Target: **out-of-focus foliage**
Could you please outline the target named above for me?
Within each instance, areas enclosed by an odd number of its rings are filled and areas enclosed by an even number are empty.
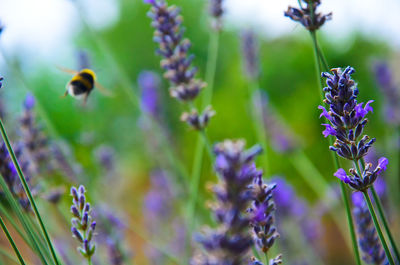
[[[151,70],[161,73],[158,56],[154,52],[156,46],[152,41],[152,29],[146,14],[149,8],[140,1],[120,1],[121,15],[117,23],[101,31],[95,31],[81,20],[82,30],[72,44],[77,49],[87,51],[100,82],[115,93],[115,97],[106,97],[96,91],[90,96],[87,106],[83,107],[72,98],[59,98],[70,76],[57,70],[53,65],[39,65],[33,78],[14,71],[29,58],[19,57],[12,59],[12,64],[6,65],[8,74],[1,96],[8,99],[6,104],[12,111],[6,121],[7,127],[13,127],[22,108],[22,95],[29,90],[34,91],[38,104],[37,114],[50,138],[54,140],[63,140],[72,147],[71,159],[79,162],[83,170],[79,177],[79,184],[86,184],[91,201],[99,203],[104,200],[111,204],[116,205],[128,215],[127,224],[133,230],[143,230],[142,202],[149,186],[149,172],[153,169],[164,168],[168,163],[161,150],[153,146],[154,134],[144,129],[143,118],[136,101],[129,96],[132,91],[139,99],[140,91],[137,85],[137,77],[142,70]],[[311,42],[305,31],[271,40],[263,35],[269,29],[254,29],[260,33],[261,72],[260,87],[267,92],[270,101],[286,126],[292,129],[300,145],[329,182],[335,182],[334,171],[323,136],[317,107],[320,103]],[[249,85],[243,73],[240,48],[240,31],[227,26],[222,33],[216,75],[213,104],[217,114],[210,122],[208,133],[212,143],[227,138],[244,138],[250,147],[257,142],[253,128],[250,109]],[[358,35],[339,48],[329,42],[331,36],[325,36],[322,29],[321,45],[331,66],[340,67],[351,65],[358,71],[352,77],[358,82],[361,102],[373,98],[375,111],[370,116],[368,134],[376,137],[378,150],[386,150],[385,137],[392,133],[381,118],[383,99],[378,90],[371,72],[373,58],[389,58],[394,54],[387,44]],[[197,134],[179,121],[182,106],[169,96],[167,83],[163,80],[160,93],[163,125],[168,131],[170,144],[175,148],[174,152],[186,168],[191,172]],[[204,77],[207,58],[209,32],[206,1],[171,1],[182,7],[186,35],[193,44],[191,51],[196,55],[195,63],[199,68],[198,75]],[[268,146],[269,174],[286,176],[287,180],[294,185],[297,192],[311,202],[315,203],[316,197],[288,160],[289,155],[276,153]],[[106,178],[94,154],[98,146],[106,144],[116,149],[118,174]],[[205,184],[210,181],[215,182],[216,178],[212,172],[209,158],[205,155],[200,195],[202,199],[199,203],[200,212],[204,213],[206,201],[212,196],[205,188]],[[134,233],[129,233],[129,247],[136,257],[136,264],[149,264],[144,255],[143,241]],[[347,263],[348,259],[336,256],[342,249],[325,242],[331,248],[328,252],[329,264]],[[65,197],[59,209],[64,212],[68,211],[69,198]],[[328,220],[325,238],[333,237],[334,233],[329,229],[331,224]],[[68,235],[68,228],[63,224],[54,222],[53,232],[57,230],[56,225],[62,226]],[[208,221],[208,216],[198,217],[198,225]],[[172,174],[172,178],[179,184],[179,179]]]

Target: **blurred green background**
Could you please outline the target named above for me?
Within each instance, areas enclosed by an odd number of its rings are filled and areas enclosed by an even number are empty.
[[[63,141],[71,147],[70,159],[79,163],[83,170],[76,183],[62,178],[50,181],[54,185],[84,184],[95,207],[103,201],[113,206],[125,215],[129,227],[126,247],[132,251],[136,264],[150,264],[145,253],[145,243],[135,231],[144,231],[142,208],[144,196],[149,189],[149,174],[154,169],[162,168],[169,171],[176,186],[180,188],[180,180],[167,158],[163,149],[157,146],[155,127],[144,129],[143,118],[136,100],[141,97],[136,78],[144,69],[162,73],[159,64],[160,59],[155,53],[156,44],[152,42],[153,29],[146,14],[149,8],[140,1],[119,1],[120,15],[115,23],[108,27],[98,30],[91,28],[85,19],[83,7],[78,8],[82,13],[77,23],[82,27],[71,44],[73,50],[82,50],[86,51],[102,85],[114,92],[115,97],[107,97],[95,90],[90,96],[86,107],[71,97],[59,98],[71,76],[58,70],[56,65],[44,62],[32,65],[24,54],[4,54],[0,72],[5,78],[1,96],[7,107],[8,115],[5,124],[10,132],[16,127],[22,110],[22,103],[27,91],[33,92],[37,99],[36,113],[39,121],[52,141]],[[297,138],[300,147],[328,182],[336,183],[327,142],[321,134],[322,128],[318,107],[320,100],[311,40],[305,30],[298,30],[289,35],[273,38],[265,37],[260,28],[253,29],[260,34],[260,60],[262,69],[260,87],[267,92],[270,101],[282,122]],[[249,146],[257,143],[252,123],[250,108],[249,84],[244,76],[240,45],[240,30],[233,27],[228,27],[221,33],[213,100],[212,104],[217,113],[209,125],[208,134],[212,144],[227,138],[244,138]],[[375,111],[369,115],[368,135],[377,138],[376,149],[389,158],[391,168],[388,175],[395,175],[397,171],[392,141],[396,130],[388,126],[382,118],[383,97],[377,87],[372,71],[372,65],[375,59],[387,60],[398,69],[398,53],[391,45],[380,39],[367,38],[357,33],[339,47],[330,41],[336,36],[324,34],[323,28],[319,40],[331,67],[352,66],[357,70],[353,77],[358,83],[361,101],[374,100],[373,106]],[[185,106],[169,97],[167,81],[162,80],[159,92],[161,96],[162,126],[168,133],[168,141],[174,148],[173,152],[187,170],[191,173],[197,133],[178,120]],[[204,78],[206,69],[209,34],[209,23],[206,1],[192,0],[188,1],[169,1],[182,7],[186,37],[193,43],[191,51],[196,57],[193,63],[199,68],[197,77]],[[276,152],[268,145],[268,178],[275,175],[284,176],[295,188],[298,193],[312,204],[318,203],[318,196],[306,183],[303,177],[290,161],[295,155]],[[335,237],[335,229],[328,217],[324,222],[327,228],[322,244],[326,249],[326,264],[349,264],[350,253],[342,243],[344,238]],[[213,198],[204,184],[216,181],[216,177],[212,172],[211,161],[205,153],[202,172],[198,220],[196,224],[198,228],[210,220],[201,214],[206,210],[206,201]],[[94,153],[102,144],[115,148],[117,173],[109,179],[104,176]],[[55,225],[51,230],[56,236],[69,238],[69,228],[63,223],[48,220]],[[75,53],[70,53],[68,61],[56,62],[60,66],[75,68],[77,58]],[[70,199],[67,193],[58,209],[68,216]],[[42,207],[44,212],[53,213],[52,208]],[[398,183],[391,191],[398,191]],[[180,196],[177,201],[186,199]],[[177,214],[184,214],[177,209]]]

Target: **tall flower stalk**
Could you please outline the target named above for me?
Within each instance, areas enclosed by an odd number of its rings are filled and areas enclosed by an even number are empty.
[[[223,5],[224,0],[209,0],[209,8],[211,20],[211,28],[209,36],[207,62],[205,79],[207,84],[207,88],[203,93],[201,104],[202,108],[207,108],[212,102],[213,93],[218,56],[220,33],[222,29],[222,17],[224,12]],[[196,213],[196,207],[198,196],[201,174],[201,170],[203,163],[205,145],[208,143],[201,138],[205,138],[205,132],[202,132],[197,138],[192,169],[190,190],[193,195],[192,199],[189,205],[189,210],[190,226],[193,227]],[[189,231],[188,236],[189,238],[191,236]],[[209,154],[211,158],[213,154]]]
[[[249,82],[249,103],[253,98],[256,104],[251,104],[251,114],[256,135],[257,139],[261,144],[264,151],[262,155],[263,168],[266,170],[268,169],[268,155],[266,139],[266,130],[264,125],[262,108],[263,102],[263,97],[259,83],[260,69],[258,42],[256,35],[253,31],[248,30],[242,33],[242,50],[245,74]],[[264,174],[268,175],[267,170]]]
[[[0,225],[12,247],[17,256],[18,259],[21,265],[25,265],[24,259],[23,259],[21,254],[16,245],[4,222],[1,216],[0,217]]]
[[[211,205],[213,210],[218,227],[214,229],[208,228],[201,234],[197,236],[197,241],[201,243],[206,252],[193,257],[192,264],[210,265],[215,264],[224,264],[239,265],[249,261],[248,252],[253,244],[253,240],[248,232],[248,227],[250,220],[250,216],[245,213],[253,197],[251,190],[248,187],[259,173],[256,169],[253,163],[255,156],[259,154],[262,150],[259,146],[255,146],[247,150],[244,149],[245,145],[244,141],[236,141],[226,140],[216,145],[214,151],[216,156],[215,165],[215,170],[219,177],[219,183],[213,187],[217,201]]]
[[[359,244],[362,251],[364,255],[363,256],[364,261],[370,264],[381,265],[386,259],[385,254],[381,246],[374,227],[369,210],[360,192],[356,192],[352,194],[352,199],[354,206],[353,211],[357,227],[359,239]]]
[[[324,97],[322,91],[323,84],[319,74],[322,72],[322,65],[326,71],[330,70],[329,67],[321,49],[318,44],[316,35],[317,31],[326,21],[331,19],[332,15],[331,13],[324,15],[316,11],[318,6],[320,5],[320,0],[308,0],[310,1],[302,0],[307,7],[303,7],[302,1],[299,0],[299,8],[294,8],[289,6],[284,15],[295,21],[300,23],[309,31],[312,41],[314,52],[314,56],[319,87],[318,93],[322,102]],[[340,186],[342,195],[343,202],[345,206],[348,224],[353,248],[354,253],[357,265],[361,265],[361,261],[356,236],[353,220],[352,218],[350,204],[348,194],[346,189],[344,183],[340,182]],[[338,158],[332,153],[332,158],[335,168],[340,169],[340,164]],[[333,139],[329,136],[328,141],[329,145],[333,145]]]
[[[385,157],[379,158],[377,167],[373,169],[370,163],[364,166],[363,158],[368,152],[375,140],[375,138],[370,139],[367,135],[363,135],[364,128],[368,121],[366,118],[367,113],[373,110],[370,104],[374,101],[370,100],[366,104],[357,102],[357,98],[359,91],[355,83],[351,78],[351,74],[355,72],[354,68],[348,67],[344,70],[337,68],[331,70],[332,74],[324,73],[321,75],[326,78],[327,87],[324,88],[325,96],[324,102],[329,105],[329,112],[322,106],[318,107],[323,111],[320,117],[324,117],[330,122],[325,125],[323,133],[326,138],[330,135],[335,136],[336,140],[334,144],[330,146],[331,150],[341,157],[349,160],[353,162],[355,168],[351,168],[348,175],[344,169],[339,168],[334,175],[339,178],[342,182],[349,185],[352,189],[363,192],[366,201],[376,228],[378,234],[390,264],[395,264],[383,235],[368,193],[369,189],[382,171],[386,170],[388,161]]]
[[[73,218],[71,219],[72,225],[71,231],[73,235],[82,245],[78,249],[81,254],[88,260],[88,264],[91,265],[92,263],[91,259],[95,251],[95,246],[93,242],[93,238],[96,225],[96,222],[92,220],[91,213],[91,205],[87,202],[85,194],[86,190],[81,184],[78,189],[74,187],[71,188],[71,195],[73,199],[73,203],[71,207],[71,213],[73,214]]]
[[[210,37],[210,56],[207,69],[207,82],[209,82],[211,89],[204,95],[202,106],[204,110],[200,112],[196,109],[193,101],[197,98],[199,93],[207,84],[201,80],[195,78],[197,69],[191,65],[195,55],[188,53],[191,45],[189,40],[183,37],[182,18],[179,7],[174,6],[170,6],[163,0],[144,0],[144,2],[150,4],[152,7],[148,15],[152,20],[152,25],[155,29],[153,40],[160,45],[156,52],[162,57],[161,66],[165,71],[164,76],[170,83],[170,92],[171,96],[187,104],[190,110],[182,114],[180,119],[199,132],[198,140],[195,151],[190,188],[190,199],[188,205],[188,212],[189,224],[192,228],[194,224],[195,208],[198,195],[198,188],[200,180],[201,166],[203,155],[204,146],[208,147],[209,152],[212,157],[211,148],[205,130],[211,117],[216,113],[208,106],[211,102],[212,94],[212,89],[214,78],[218,47],[218,35]],[[219,11],[214,15],[219,18],[222,14],[222,7]],[[191,237],[190,232],[187,237]]]
[[[26,194],[39,223],[39,225],[44,236],[52,257],[56,265],[60,264],[58,260],[57,256],[49,235],[38,210],[29,187],[17,159],[9,140],[5,129],[2,121],[0,118],[0,128],[1,134],[7,149],[9,153],[15,168],[20,179]]]
[[[276,184],[266,184],[263,180],[261,171],[257,171],[250,189],[252,193],[253,200],[251,206],[248,210],[251,216],[250,223],[255,244],[261,250],[265,257],[266,264],[270,264],[274,262],[274,260],[269,261],[268,255],[269,251],[275,242],[279,235],[275,226],[275,219],[274,215],[275,209],[275,204],[273,200],[273,192],[276,187]],[[276,258],[280,260],[280,255]]]

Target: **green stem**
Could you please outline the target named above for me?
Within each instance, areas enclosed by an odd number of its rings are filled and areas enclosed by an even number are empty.
[[[0,248],[0,255],[2,255],[7,258],[13,261],[14,263],[19,264],[20,264],[19,260],[9,253],[8,254],[9,250],[6,250],[2,248]],[[0,263],[0,265],[4,265],[3,260],[1,260]]]
[[[9,141],[9,140],[1,119],[0,120],[0,126],[1,134],[2,136],[8,151],[10,155],[15,168],[16,168],[18,175],[24,188],[26,194],[38,220],[39,224],[41,228],[47,243],[48,247],[55,262],[57,265],[61,264],[58,261],[54,248],[50,240],[50,238],[45,227],[39,212],[28,185],[21,169],[18,162],[14,152]]]
[[[254,256],[259,260],[261,260],[261,258],[257,250],[255,245],[252,245],[252,251]]]
[[[45,246],[39,245],[41,241],[38,236],[38,235],[33,232],[34,228],[31,226],[29,224],[27,216],[23,213],[18,203],[14,198],[6,183],[0,174],[0,185],[5,195],[6,199],[17,216],[29,239],[25,242],[38,254],[40,259],[42,263],[46,265],[48,264],[45,258],[44,253],[48,250],[43,247]],[[22,236],[23,240],[26,238]]]
[[[384,213],[382,205],[380,199],[375,190],[374,186],[371,186],[371,190],[373,198],[377,206],[379,215],[382,222],[390,243],[395,255],[397,261],[400,262],[400,257],[398,249],[395,241],[390,230],[387,220]]]
[[[204,129],[199,132],[201,135],[205,146],[210,159],[212,159],[214,155],[213,153],[212,146],[207,135],[206,131]]]
[[[265,264],[265,265],[269,265],[269,260],[268,253],[266,252],[264,252]]]
[[[25,234],[24,234],[20,228],[16,223],[13,218],[12,218],[8,212],[8,211],[1,203],[0,205],[0,214],[5,216],[5,217],[17,232],[25,242],[29,245],[30,242],[29,241]],[[1,175],[0,178],[2,177]]]
[[[0,215],[0,224],[10,243],[16,254],[21,265],[25,265],[25,263],[15,243],[6,226],[4,222],[3,221],[2,217]]]
[[[196,212],[196,205],[198,196],[200,181],[203,154],[204,146],[207,145],[208,151],[211,159],[213,157],[211,148],[203,129],[198,136],[196,145],[194,158],[193,163],[192,173],[190,185],[190,189],[191,199],[189,200],[188,211],[189,224],[188,235],[187,239],[189,243],[191,239],[191,231],[193,230]],[[219,37],[219,31],[211,31],[210,35],[208,53],[206,73],[206,81],[208,85],[204,92],[202,100],[202,107],[204,108],[211,104],[212,98],[215,75],[218,55]],[[190,244],[187,245],[189,249]]]
[[[377,219],[373,206],[368,193],[369,192],[365,191],[363,193],[365,200],[366,201],[373,220],[374,225],[380,239],[382,245],[384,249],[386,255],[388,259],[390,265],[395,265],[394,261],[391,254],[385,239],[381,230],[380,225]]]
[[[372,185],[370,189],[371,189],[372,195],[376,205],[378,209],[378,213],[383,224],[386,233],[389,239],[389,241],[396,257],[397,261],[400,262],[400,257],[398,249],[395,241],[393,237],[387,221],[387,219],[384,212],[381,201],[373,185]],[[363,171],[365,167],[365,163],[364,159],[360,159],[361,166]],[[359,168],[358,169],[358,174],[362,174]]]
[[[206,81],[208,85],[206,89],[203,92],[202,104],[202,108],[204,108],[211,104],[213,92],[215,76],[218,56],[219,42],[219,37],[220,33],[221,32],[212,30],[210,33],[210,38],[209,42],[207,62],[206,71]]]
[[[352,217],[349,200],[345,185],[342,181],[339,181],[342,195],[343,202],[345,206],[347,219],[348,224],[353,247],[354,254],[356,257],[356,261],[357,265],[361,265],[360,255],[355,231],[354,227],[354,223]]]
[[[352,220],[351,210],[350,206],[347,192],[344,183],[341,181],[339,181],[341,189],[342,197],[346,210],[348,225],[353,247],[353,249],[357,265],[361,265],[361,262],[359,250],[357,242],[353,219]],[[321,60],[320,58],[321,52],[318,52],[318,44],[315,31],[310,31],[311,38],[312,38],[314,54],[317,75],[319,87],[319,94],[322,102],[324,98],[323,91],[323,85],[322,80],[320,76],[321,72],[321,61],[326,61],[325,59]],[[335,168],[338,169],[340,168],[340,164],[338,158],[335,153],[331,152],[332,157]],[[332,137],[328,137],[329,146],[333,145],[333,141]]]
[[[268,177],[268,155],[266,135],[266,130],[263,117],[262,105],[263,105],[262,97],[260,88],[258,80],[253,80],[249,87],[249,101],[251,108],[253,122],[252,122],[255,130],[258,142],[260,143],[263,149],[263,152],[261,156],[263,165],[264,175]],[[253,96],[255,97],[256,103],[251,102]]]

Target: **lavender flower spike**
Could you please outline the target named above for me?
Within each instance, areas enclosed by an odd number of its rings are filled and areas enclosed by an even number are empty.
[[[154,41],[159,44],[158,54],[165,58],[161,62],[161,67],[165,70],[164,77],[169,80],[171,85],[170,90],[171,96],[182,101],[190,101],[196,98],[200,91],[206,84],[202,81],[194,78],[197,71],[197,69],[191,66],[194,56],[187,54],[191,45],[189,39],[183,39],[182,17],[180,15],[180,9],[175,6],[168,6],[164,0],[146,0],[145,2],[152,5],[152,7],[148,15],[152,20],[151,25],[155,28],[154,37]]]
[[[249,261],[248,252],[253,243],[252,239],[248,232],[248,228],[250,220],[249,215],[244,214],[247,208],[248,208],[253,196],[252,192],[247,188],[259,173],[253,163],[255,156],[261,153],[262,149],[258,146],[245,150],[245,145],[244,141],[238,141],[226,140],[216,145],[214,149],[216,156],[215,165],[215,169],[220,179],[219,183],[212,188],[218,201],[212,207],[219,227],[215,229],[208,229],[202,234],[197,236],[197,241],[201,243],[206,251],[205,254],[197,256],[192,260],[192,264],[225,264],[238,265]]]
[[[372,219],[367,206],[360,191],[352,194],[352,200],[354,205],[353,212],[357,226],[359,242],[360,247],[363,253],[363,258],[365,262],[369,264],[380,265],[385,264],[386,256],[383,250],[373,224]]]
[[[250,30],[245,30],[241,35],[241,39],[242,53],[244,65],[244,69],[248,79],[251,80],[256,80],[259,76],[260,72],[259,59],[259,49],[258,45],[257,38],[254,31]]]
[[[40,126],[36,125],[36,118],[33,109],[35,105],[35,99],[32,94],[28,93],[25,99],[24,104],[24,111],[22,116],[20,119],[20,131],[28,158],[32,162],[31,165],[33,172],[37,174],[42,174],[47,172],[50,168],[49,164],[50,158],[50,153],[48,145],[48,138],[44,134]]]
[[[248,210],[252,216],[250,223],[251,227],[252,227],[254,240],[259,248],[265,253],[267,253],[274,243],[276,239],[279,235],[274,224],[274,218],[273,214],[275,210],[275,205],[272,199],[272,191],[276,188],[276,184],[269,185],[263,182],[262,176],[262,172],[257,172],[252,185],[250,185],[250,189],[253,194],[253,201],[252,205]]]
[[[71,195],[73,199],[73,204],[71,207],[71,212],[74,217],[71,219],[72,225],[71,231],[73,235],[81,244],[81,245],[78,249],[81,254],[86,258],[90,260],[95,251],[95,246],[93,242],[94,231],[96,226],[96,222],[92,221],[91,212],[91,208],[90,204],[86,200],[85,193],[85,189],[82,185],[77,189],[74,187],[71,188]]]
[[[138,84],[141,89],[141,106],[142,110],[150,114],[151,116],[156,117],[159,115],[159,91],[158,91],[160,84],[160,80],[159,76],[155,73],[151,71],[144,71],[139,74],[138,80]]]
[[[366,155],[374,142],[376,138],[370,139],[367,135],[363,135],[364,128],[368,121],[365,117],[368,112],[372,112],[373,108],[369,105],[374,101],[370,100],[365,104],[356,102],[359,91],[354,81],[350,76],[356,71],[351,67],[347,67],[343,72],[341,68],[336,68],[331,70],[332,74],[326,73],[322,73],[322,77],[326,78],[327,87],[324,88],[325,96],[324,102],[329,105],[329,111],[320,105],[319,108],[323,111],[320,117],[324,116],[329,122],[329,124],[322,124],[326,127],[323,132],[324,136],[333,135],[336,139],[334,145],[329,148],[342,157],[352,161],[357,165],[362,158]],[[380,172],[385,169],[388,162],[386,158],[381,158],[379,164],[374,170],[370,170],[373,164],[367,164],[362,172],[357,172],[355,168],[350,169],[349,177],[343,169],[339,169],[334,175],[351,186],[354,190],[364,191],[370,187],[376,179]]]
[[[332,13],[325,14],[317,13],[316,9],[321,4],[320,0],[302,0],[307,5],[304,7],[302,6],[300,1],[300,8],[296,8],[289,6],[287,11],[284,12],[284,16],[288,17],[294,21],[301,23],[306,29],[310,31],[314,31],[320,28],[324,23],[332,18]]]
[[[215,30],[219,30],[223,27],[222,26],[221,18],[224,12],[223,5],[223,0],[210,0],[209,5],[210,14],[214,19],[212,26]]]
[[[207,126],[210,119],[215,115],[215,111],[210,107],[212,106],[208,106],[200,115],[196,109],[192,109],[191,113],[185,112],[181,115],[181,120],[185,122],[193,128],[193,129],[198,130],[203,130]]]
[[[383,94],[385,98],[385,106],[384,119],[389,123],[393,125],[400,125],[400,105],[399,103],[400,99],[400,95],[397,87],[394,81],[393,74],[389,66],[386,62],[381,61],[374,64],[374,72],[376,81]]]

